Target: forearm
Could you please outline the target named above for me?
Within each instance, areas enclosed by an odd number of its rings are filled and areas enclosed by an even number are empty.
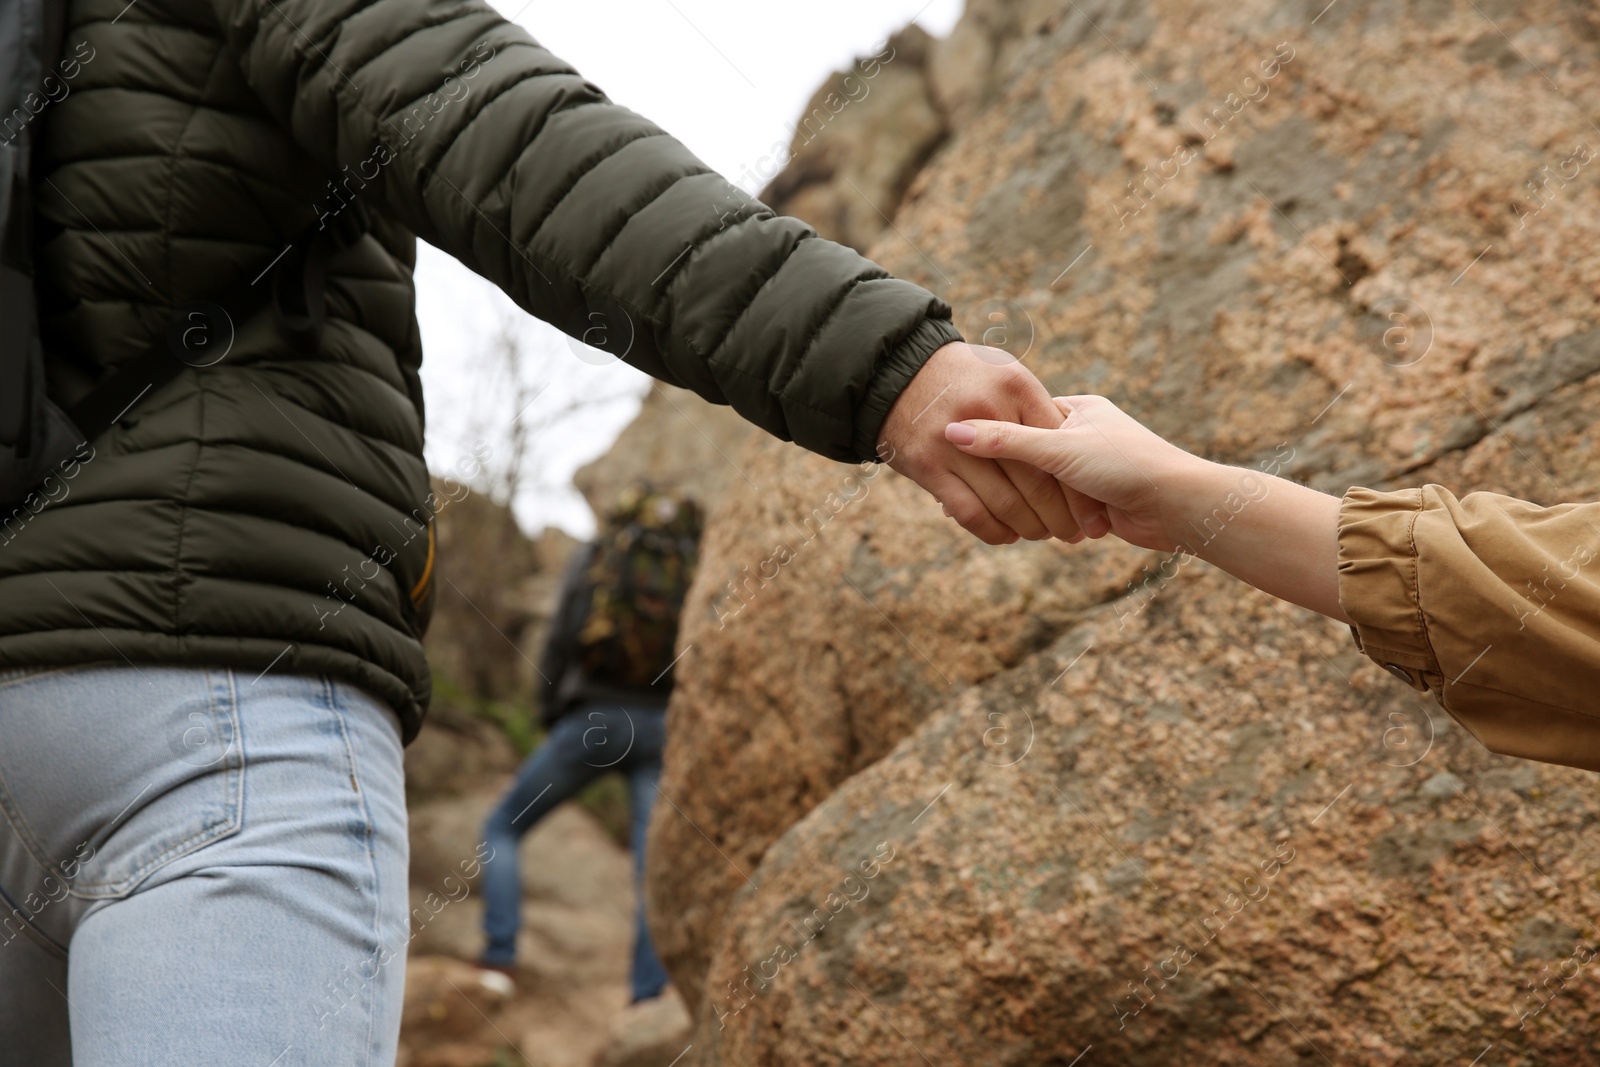
[[[1351,621],[1340,606],[1338,579],[1338,534],[1340,499],[1284,479],[1199,460],[1166,525],[1173,540],[1182,548],[1265,592],[1346,623]]]
[[[619,105],[485,3],[456,0],[210,0],[247,82],[279,122],[348,194],[359,190],[364,199],[500,287],[526,311],[652,375],[734,409],[767,432],[837,460],[872,460],[882,424],[897,395],[937,348],[960,339],[945,302],[739,191],[653,123]]]
[[[1458,499],[1438,485],[1386,492],[1352,486],[1340,499],[1254,470],[1225,467],[1196,457],[1153,433],[1102,396],[1056,398],[1067,419],[1059,429],[1043,430],[978,420],[947,428],[947,437],[968,454],[1021,460],[1051,473],[1075,494],[1075,514],[1103,507],[1104,520],[1088,524],[1143,548],[1196,555],[1257,588],[1350,625],[1362,652],[1415,688],[1431,690],[1446,709],[1492,751],[1600,771],[1600,722],[1592,696],[1600,682],[1600,580],[1593,567],[1600,554],[1600,503],[1543,506],[1486,492]]]
[[[1053,431],[978,419],[946,427],[947,438],[970,455],[1019,460],[1048,472],[1069,489],[1080,526],[1096,538],[1110,532],[1139,547],[1196,555],[1270,594],[1349,623],[1339,600],[1339,499],[1254,470],[1234,468],[1206,461],[1159,437],[1104,397],[1084,395],[1054,398],[1066,421]]]

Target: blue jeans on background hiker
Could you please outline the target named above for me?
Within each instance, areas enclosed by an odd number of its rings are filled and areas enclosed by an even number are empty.
[[[395,1060],[402,1005],[408,928],[408,846],[399,725],[391,708],[355,687],[323,677],[118,663],[0,673],[0,1062],[38,1067],[115,1067],[134,1064],[389,1065]]]
[[[522,764],[514,784],[485,824],[484,839],[495,850],[483,869],[481,888],[485,904],[484,927],[487,943],[481,962],[498,966],[515,964],[517,935],[521,924],[521,880],[518,856],[519,841],[537,822],[592,781],[615,770],[628,778],[632,846],[637,894],[636,933],[630,983],[633,1002],[659,996],[669,979],[655,952],[645,921],[643,882],[645,837],[660,771],[665,734],[665,709],[590,704],[579,706],[556,721],[543,744]]]

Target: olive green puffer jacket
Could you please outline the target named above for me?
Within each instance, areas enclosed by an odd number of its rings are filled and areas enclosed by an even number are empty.
[[[372,231],[329,263],[327,328],[319,349],[289,344],[265,312],[241,322],[226,360],[205,369],[186,369],[99,438],[47,507],[0,520],[0,668],[91,662],[225,664],[246,671],[330,672],[391,701],[410,741],[428,703],[430,680],[420,641],[431,605],[433,499],[422,459],[423,411],[412,277],[414,234],[436,244],[499,286],[529,312],[579,337],[601,323],[630,364],[734,408],[766,431],[838,460],[869,459],[887,408],[934,348],[958,338],[939,299],[735,191],[670,136],[623,108],[478,0],[70,0],[66,54],[79,58],[67,95],[47,111],[36,209],[40,298],[55,399],[70,405],[105,371],[153,344],[178,308],[247,285],[307,226],[340,216],[357,193],[378,219]]]

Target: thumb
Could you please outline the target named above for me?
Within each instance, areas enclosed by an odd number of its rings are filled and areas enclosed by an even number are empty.
[[[1064,437],[1059,431],[1021,425],[1009,422],[985,420],[968,420],[949,423],[945,430],[945,438],[969,455],[987,458],[1017,460],[1034,466],[1053,474],[1066,466],[1068,456]]]

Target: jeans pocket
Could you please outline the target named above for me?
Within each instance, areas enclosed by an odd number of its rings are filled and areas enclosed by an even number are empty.
[[[244,766],[237,699],[232,672],[220,669],[123,667],[45,674],[18,680],[0,692],[0,804],[18,839],[46,879],[63,884],[67,893],[83,899],[113,899],[126,895],[166,864],[236,832],[241,825]]]

